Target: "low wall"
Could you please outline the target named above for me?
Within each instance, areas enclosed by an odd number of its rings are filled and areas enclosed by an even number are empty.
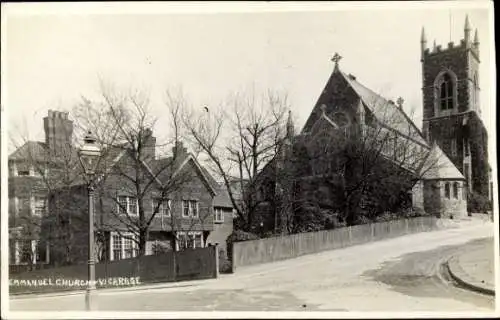
[[[144,283],[163,282],[214,278],[218,277],[218,247],[213,246],[205,248],[191,249],[178,252],[169,252],[162,254],[108,262],[103,262],[95,264],[96,284],[97,288],[133,286]],[[85,289],[87,285],[88,273],[88,266],[85,264],[39,270],[10,275],[9,288],[11,294],[40,293]]]
[[[433,217],[418,217],[416,218],[396,220],[392,221],[354,226],[323,231],[295,234],[286,236],[239,242],[233,243],[232,261],[233,271],[239,267],[257,264],[292,258],[307,254],[316,253],[322,251],[336,249],[369,242],[401,236],[407,234],[433,230],[437,229],[437,218]]]

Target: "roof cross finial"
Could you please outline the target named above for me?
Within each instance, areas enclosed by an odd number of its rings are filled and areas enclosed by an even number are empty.
[[[405,100],[401,97],[398,97],[397,101],[396,101],[399,107],[402,108],[404,101]]]
[[[342,58],[342,56],[341,56],[336,52],[332,58],[331,57],[331,61],[335,63],[335,67],[336,69],[338,68],[338,64],[339,62]]]

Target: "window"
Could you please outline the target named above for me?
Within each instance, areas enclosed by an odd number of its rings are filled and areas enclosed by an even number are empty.
[[[27,264],[31,264],[48,263],[49,254],[48,249],[47,243],[39,240],[17,240],[13,242],[11,248],[11,257],[14,263]]]
[[[450,197],[450,185],[451,184],[447,183],[445,185],[445,197],[449,199]]]
[[[171,200],[169,199],[165,200],[159,199],[153,199],[152,204],[152,211],[161,215],[168,217],[170,217],[171,213]]]
[[[179,250],[182,250],[187,248],[191,249],[198,248],[202,248],[203,246],[203,242],[202,233],[200,232],[179,232],[178,237],[178,246]]]
[[[27,264],[32,263],[34,254],[34,249],[31,240],[22,240],[19,245],[20,255],[20,263],[23,264]]]
[[[453,83],[451,78],[449,74],[445,73],[439,88],[440,88],[439,97],[439,102],[441,110],[449,110],[454,108],[453,103]]]
[[[120,260],[122,257],[122,243],[121,238],[118,234],[114,234],[112,237],[112,255],[111,260]]]
[[[128,197],[128,214],[135,215],[139,214],[138,213],[138,202],[136,198],[134,197]]]
[[[456,199],[458,199],[458,187],[459,187],[457,182],[453,183],[453,197]]]
[[[134,247],[135,247],[132,239],[124,237],[123,240],[123,245],[124,257],[125,259],[134,257],[135,256]]]
[[[224,221],[224,217],[222,208],[215,208],[214,211],[215,215],[214,220],[214,222],[222,222]]]
[[[35,254],[34,256],[36,263],[48,263],[48,248],[47,243],[39,240],[34,240]]]
[[[122,235],[116,232],[111,232],[111,260],[117,260],[131,258],[136,257],[138,253],[138,246],[136,241],[137,235],[130,233],[122,233]]]
[[[138,202],[136,197],[128,196],[118,196],[117,199],[117,206],[118,206],[117,210],[119,214],[138,215]]]
[[[451,155],[454,157],[458,156],[457,155],[457,146],[456,139],[453,139],[449,142],[451,142]]]
[[[197,217],[199,216],[198,207],[198,202],[195,200],[183,200],[183,217]]]
[[[183,200],[183,217],[189,217],[189,201],[185,200]]]
[[[46,198],[44,197],[35,197],[34,202],[34,215],[40,217],[46,213]]]
[[[381,141],[382,145],[382,148],[381,152],[384,156],[393,158],[392,157],[394,156],[395,146],[395,138],[396,138],[393,132],[389,132],[383,137],[386,138]]]

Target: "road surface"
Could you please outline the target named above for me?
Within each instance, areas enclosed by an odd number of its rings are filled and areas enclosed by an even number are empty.
[[[493,223],[475,222],[459,228],[422,233],[310,255],[288,260],[238,269],[235,274],[223,275],[218,279],[180,283],[176,287],[133,290],[104,290],[98,292],[98,311],[269,311],[329,311],[410,312],[414,311],[427,312],[494,312],[494,298],[485,296],[452,286],[439,272],[439,265],[468,242],[493,236]],[[10,298],[10,311],[84,311],[84,298],[83,294],[52,297]]]

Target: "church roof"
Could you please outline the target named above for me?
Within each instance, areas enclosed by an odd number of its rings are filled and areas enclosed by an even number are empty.
[[[464,176],[463,176],[449,158],[448,158],[437,144],[433,144],[430,153],[425,162],[422,168],[422,178],[425,180],[429,180],[440,179],[465,180]]]
[[[365,105],[381,123],[413,139],[422,144],[427,145],[427,143],[417,126],[413,122],[405,113],[402,109],[392,102],[386,99],[360,83],[352,76],[344,74],[343,72],[339,71],[341,73],[352,88],[361,99]]]
[[[423,174],[423,179],[464,179],[464,177],[452,162],[437,145],[430,145],[426,140],[420,130],[402,109],[393,102],[385,98],[358,82],[354,76],[344,73],[336,66],[305,125],[301,134],[311,134],[317,126],[323,123],[330,122],[331,119],[325,114],[325,104],[331,99],[331,95],[335,95],[337,91],[342,94],[347,88],[351,88],[356,96],[360,99],[365,111],[375,118],[382,126],[398,132],[420,146],[427,150],[426,155],[412,165],[415,169]]]

